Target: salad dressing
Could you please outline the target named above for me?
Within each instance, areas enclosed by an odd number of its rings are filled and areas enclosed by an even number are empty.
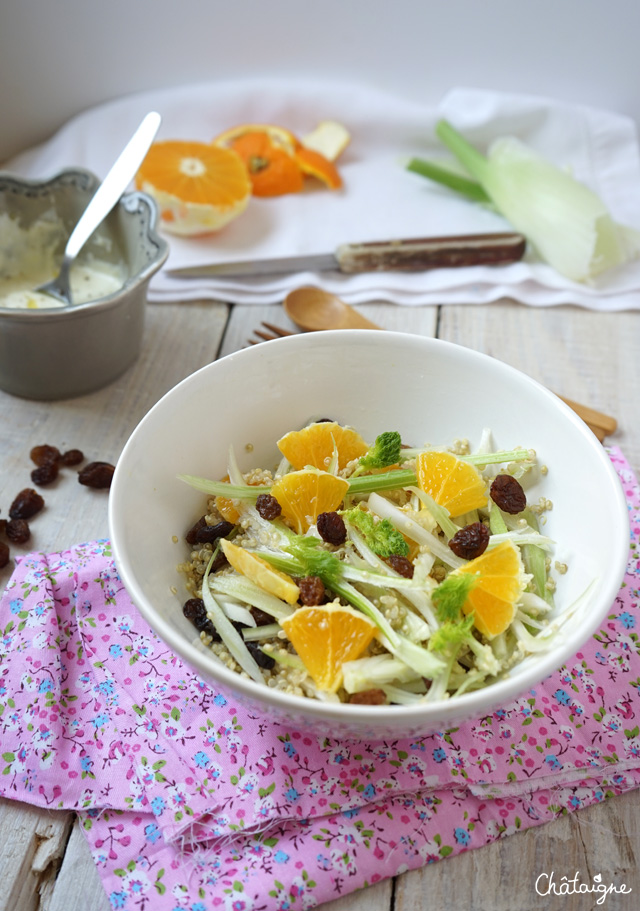
[[[56,253],[63,243],[62,227],[59,221],[44,217],[25,229],[21,227],[4,212],[0,217],[0,307],[15,309],[37,309],[60,308],[63,304],[51,296],[35,291],[37,287],[54,278],[59,268],[59,257]],[[125,278],[123,264],[113,264],[88,255],[74,263],[70,271],[72,303],[77,305],[109,296],[122,288]]]

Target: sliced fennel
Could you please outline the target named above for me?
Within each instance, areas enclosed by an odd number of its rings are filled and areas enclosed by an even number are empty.
[[[235,573],[220,573],[210,577],[209,586],[213,592],[227,595],[245,601],[249,606],[258,608],[280,621],[293,613],[294,608],[276,596],[260,588],[257,584],[245,577]]]
[[[416,521],[388,500],[373,492],[369,497],[368,504],[371,511],[382,518],[388,518],[398,530],[418,543],[427,546],[437,558],[451,568],[462,566],[465,561],[454,555],[447,545],[430,532],[425,529]]]
[[[271,489],[247,484],[231,446],[227,460],[228,483],[186,476],[181,479],[210,496],[222,495],[233,500],[239,515],[232,533],[234,542],[299,582],[311,576],[304,588],[314,596],[320,579],[320,603],[347,606],[363,614],[378,627],[375,637],[355,660],[343,662],[341,695],[320,690],[280,624],[299,609],[262,588],[260,572],[248,578],[229,565],[211,573],[216,547],[202,579],[202,596],[207,612],[240,670],[258,683],[271,684],[270,671],[260,668],[254,658],[257,646],[274,659],[286,681],[286,668],[295,673],[292,680],[308,698],[347,702],[350,694],[372,689],[383,690],[389,702],[408,705],[455,697],[507,675],[524,657],[553,647],[564,625],[551,620],[548,554],[554,542],[540,533],[534,509],[517,516],[506,515],[493,503],[452,520],[446,508],[420,489],[411,459],[425,448],[401,451],[405,468],[385,469],[387,464],[398,465],[399,432],[380,434],[366,456],[348,470],[349,491],[337,514],[343,518],[347,536],[343,544],[326,543],[315,524],[303,535],[296,534],[282,517],[266,520],[256,506],[257,495]],[[488,642],[477,630],[465,591],[451,613],[443,604],[443,580],[454,583],[461,578],[473,585],[473,576],[450,573],[468,563],[452,551],[447,542],[465,525],[480,521],[490,524],[489,548],[512,540],[522,553],[531,584],[515,605],[515,617],[508,629]],[[519,466],[529,478],[537,463],[534,450],[526,448],[494,451],[490,430],[485,430],[477,452],[460,457],[477,466],[488,487],[498,465],[515,475]],[[257,627],[254,607],[269,615],[274,621]],[[285,460],[276,469],[282,475],[294,469]],[[337,470],[338,454],[334,443],[330,469]],[[313,634],[322,637],[320,624]]]
[[[382,654],[346,662],[343,666],[344,678],[344,688],[349,693],[361,692],[368,689],[374,689],[393,682],[405,683],[420,678],[420,674],[415,669],[389,654]]]
[[[254,681],[263,684],[264,679],[260,668],[248,650],[241,635],[235,628],[215,599],[209,587],[208,579],[214,557],[213,553],[203,577],[202,592],[203,601],[208,614],[232,657],[240,666]]]

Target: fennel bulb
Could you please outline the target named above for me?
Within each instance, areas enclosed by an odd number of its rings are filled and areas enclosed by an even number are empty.
[[[471,145],[451,124],[443,120],[436,127],[437,135],[482,187],[499,212],[519,231],[524,234],[544,260],[567,278],[577,282],[588,282],[606,270],[624,264],[640,255],[640,231],[616,223],[597,194],[566,172],[553,165],[521,141],[513,137],[498,138],[491,146],[486,157]]]

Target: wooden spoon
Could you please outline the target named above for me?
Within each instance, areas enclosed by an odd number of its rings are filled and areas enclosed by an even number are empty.
[[[297,325],[304,330],[310,331],[355,328],[382,329],[367,319],[335,295],[313,286],[303,286],[289,293],[284,300],[284,309],[289,318]]]
[[[284,309],[290,319],[303,330],[310,331],[356,328],[381,329],[335,295],[314,286],[303,286],[289,293],[284,299]],[[615,432],[617,425],[615,418],[560,396],[588,425],[602,443],[606,436]]]

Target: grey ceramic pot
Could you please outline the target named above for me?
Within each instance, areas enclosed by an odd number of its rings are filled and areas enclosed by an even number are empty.
[[[132,192],[124,196],[86,245],[86,252],[105,261],[123,265],[124,283],[121,289],[110,296],[66,309],[13,309],[0,307],[0,388],[14,395],[41,400],[54,400],[77,396],[97,390],[113,381],[135,362],[142,344],[147,291],[150,279],[161,267],[168,255],[168,243],[156,233],[157,212],[154,201],[144,193]],[[7,173],[0,173],[0,210],[26,227],[53,209],[65,228],[62,246],[99,184],[98,177],[83,169],[66,169],[47,181],[26,180]]]

